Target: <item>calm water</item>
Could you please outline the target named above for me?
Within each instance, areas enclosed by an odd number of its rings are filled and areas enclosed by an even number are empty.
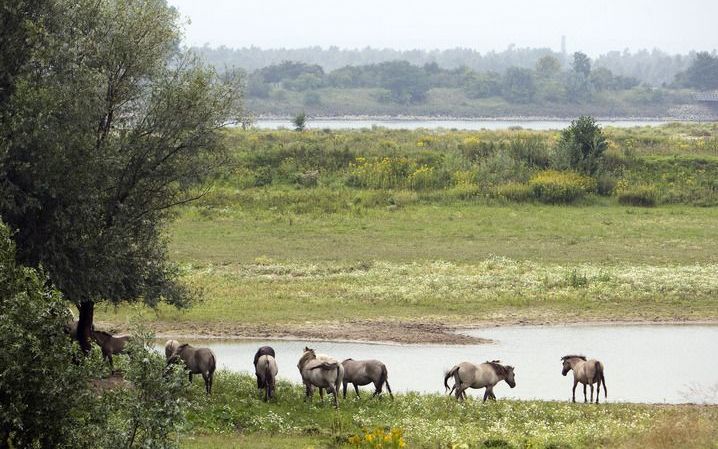
[[[553,120],[427,120],[371,119],[344,120],[336,119],[319,119],[315,120],[309,119],[306,126],[310,129],[355,129],[370,128],[374,125],[390,129],[435,129],[439,128],[467,130],[501,130],[513,127],[520,127],[524,129],[539,130],[562,129],[569,125],[571,121]],[[599,122],[602,126],[623,127],[648,126],[657,126],[668,122],[664,121],[628,120],[608,120]],[[290,119],[280,120],[265,120],[261,119],[254,122],[257,128],[266,129],[293,128]]]
[[[661,403],[701,402],[718,404],[718,358],[716,354],[718,325],[597,325],[593,326],[521,326],[470,330],[469,334],[496,340],[495,344],[461,346],[413,345],[288,341],[256,341],[202,342],[215,350],[220,368],[238,371],[253,372],[252,360],[256,348],[267,343],[276,349],[280,378],[301,382],[296,364],[305,345],[342,360],[346,358],[362,359],[375,358],[383,361],[388,367],[390,384],[393,391],[443,392],[443,373],[456,363],[463,361],[482,362],[486,360],[499,359],[516,367],[516,388],[510,389],[503,381],[495,389],[496,396],[522,399],[569,400],[572,383],[571,374],[562,378],[560,356],[570,353],[581,353],[604,361],[609,401]],[[583,396],[579,385],[577,389],[577,400]]]

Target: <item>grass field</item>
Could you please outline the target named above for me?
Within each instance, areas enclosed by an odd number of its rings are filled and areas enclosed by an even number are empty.
[[[718,320],[718,276],[718,238],[718,209],[675,206],[646,209],[628,208],[615,205],[575,207],[536,205],[486,205],[461,203],[435,206],[417,205],[393,211],[375,209],[358,216],[345,214],[284,216],[236,210],[207,217],[189,208],[172,228],[172,257],[183,265],[187,282],[204,290],[204,302],[183,312],[167,307],[143,315],[162,329],[183,329],[200,334],[202,329],[231,334],[243,325],[266,326],[344,321],[348,319],[434,321],[468,324],[479,321],[517,322],[621,320]],[[123,324],[136,315],[137,308],[100,308],[97,319]],[[332,314],[316,314],[321,308],[331,308]]]
[[[472,399],[463,404],[448,396],[408,394],[398,395],[394,401],[388,398],[372,399],[367,395],[358,400],[351,398],[341,402],[339,410],[335,412],[328,399],[322,404],[317,396],[311,404],[303,402],[303,388],[283,382],[279,382],[277,402],[267,404],[258,399],[255,381],[252,377],[220,372],[212,398],[206,398],[198,381],[192,388],[192,405],[188,425],[191,435],[183,440],[183,448],[248,448],[395,447],[387,444],[357,446],[350,443],[353,435],[364,436],[364,432],[376,429],[401,429],[406,447],[431,448],[599,448],[710,448],[718,442],[718,407],[617,404],[590,405],[535,401],[499,401],[485,403]]]
[[[139,319],[158,332],[169,335],[294,335],[317,338],[370,338],[403,341],[433,341],[429,331],[407,337],[407,325],[597,321],[718,321],[718,212],[717,201],[718,144],[716,125],[673,125],[655,129],[609,130],[611,153],[607,185],[650,185],[657,193],[658,207],[622,206],[612,191],[591,193],[570,205],[548,205],[535,200],[516,202],[492,195],[496,186],[509,182],[524,183],[543,168],[530,164],[549,154],[557,133],[374,131],[327,133],[255,132],[230,134],[238,161],[199,203],[182,208],[168,231],[171,258],[181,266],[183,280],[203,292],[202,300],[189,309],[97,306],[96,318],[101,324],[120,329]],[[259,402],[251,377],[220,372],[213,397],[205,398],[197,381],[192,388],[189,418],[180,439],[183,448],[288,448],[377,447],[366,441],[365,430],[399,428],[406,447],[435,448],[718,448],[718,407],[617,404],[590,406],[534,401],[502,401],[487,405],[473,400],[463,405],[441,395],[400,395],[395,401],[347,400],[336,413],[328,404],[304,404],[300,387],[282,383],[277,404]],[[432,173],[421,185],[406,180],[418,173]],[[355,164],[376,160],[362,173]],[[395,332],[380,333],[380,324]],[[361,325],[359,334],[346,331]]]

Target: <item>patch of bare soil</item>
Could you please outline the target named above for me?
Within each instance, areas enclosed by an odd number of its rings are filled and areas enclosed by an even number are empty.
[[[492,342],[489,340],[456,333],[456,328],[438,323],[405,321],[383,321],[355,320],[347,322],[324,322],[293,324],[249,325],[233,323],[183,323],[155,322],[147,324],[160,339],[179,339],[186,340],[211,338],[216,339],[284,339],[316,341],[346,341],[409,344],[478,344]],[[97,327],[117,332],[126,331],[111,324],[98,322]]]

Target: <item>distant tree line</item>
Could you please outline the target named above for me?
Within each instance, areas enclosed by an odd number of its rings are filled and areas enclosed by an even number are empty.
[[[256,47],[233,49],[225,47],[211,48],[206,46],[192,49],[217,68],[234,67],[241,68],[249,72],[286,61],[294,61],[320,66],[324,71],[329,72],[347,66],[360,66],[400,60],[418,66],[434,63],[443,69],[457,69],[464,67],[479,72],[495,72],[502,73],[511,67],[533,69],[542,57],[551,56],[557,59],[563,68],[568,68],[572,61],[571,55],[554,51],[548,48],[518,48],[511,46],[503,51],[481,53],[473,49],[459,48],[443,50],[401,50],[369,48],[359,49],[350,49],[311,47],[296,49],[263,49]],[[595,58],[594,67],[603,67],[617,75],[637,79],[650,86],[658,86],[672,84],[677,74],[686,70],[697,57],[697,52],[673,55],[657,49],[633,51],[610,51]]]
[[[583,53],[578,52],[573,55],[571,65],[566,70],[559,59],[551,55],[546,55],[539,59],[533,68],[510,67],[502,72],[491,71],[479,72],[464,66],[453,69],[444,69],[434,62],[418,66],[405,61],[392,61],[356,66],[348,65],[326,73],[320,65],[293,61],[286,61],[256,70],[248,76],[248,96],[266,98],[277,88],[301,92],[310,92],[320,88],[380,88],[385,90],[381,100],[405,104],[423,102],[431,88],[457,88],[463,90],[468,98],[501,97],[512,103],[551,102],[578,102],[590,99],[593,94],[600,91],[632,89],[641,83],[637,79],[614,74],[604,67],[592,68],[591,60]],[[308,95],[309,103],[321,101]]]

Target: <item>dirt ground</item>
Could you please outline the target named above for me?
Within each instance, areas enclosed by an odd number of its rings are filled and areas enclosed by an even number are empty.
[[[213,323],[209,325],[205,323],[169,322],[151,322],[146,324],[155,334],[158,339],[198,340],[203,339],[262,339],[324,341],[364,342],[406,344],[473,344],[492,343],[490,339],[479,338],[466,335],[459,332],[464,329],[512,325],[580,325],[584,324],[601,325],[642,324],[715,324],[714,321],[689,322],[670,320],[672,321],[579,321],[573,322],[545,320],[526,321],[509,319],[499,321],[463,323],[454,325],[432,322],[392,320],[356,320],[345,322],[312,322],[293,324],[252,325],[233,323]],[[97,328],[109,330],[114,333],[126,332],[128,330],[109,322],[96,322]]]

